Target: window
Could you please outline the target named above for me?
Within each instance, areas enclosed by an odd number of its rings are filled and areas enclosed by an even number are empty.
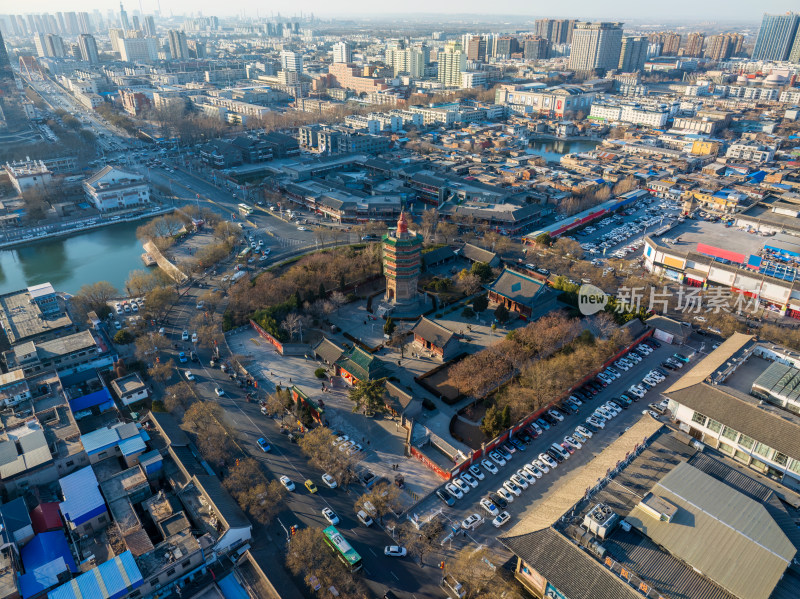
[[[743,434],[742,434],[738,442],[741,446],[747,449],[752,449],[754,445],[755,441],[751,438]]]
[[[790,464],[788,469],[797,474],[800,474],[800,460],[797,460],[793,459]]]
[[[718,448],[720,451],[729,455],[733,455],[735,450],[734,450],[733,446],[730,445],[725,443],[720,442]]]
[[[709,418],[708,422],[706,425],[707,428],[716,433],[719,433],[722,427],[721,423],[715,420]]]
[[[757,443],[754,450],[756,454],[766,458],[770,458],[774,450],[768,446],[761,443]]]
[[[739,450],[736,450],[733,456],[736,459],[745,463],[749,462],[751,458],[748,454]]]
[[[166,576],[170,577],[174,575],[176,571],[174,568],[172,568],[166,572]]]
[[[723,430],[722,435],[724,437],[733,441],[736,441],[738,435],[737,431],[726,426]]]
[[[183,569],[185,569],[191,566],[191,559],[186,559],[181,565]]]
[[[65,463],[66,467],[70,467],[74,465],[74,461],[72,460],[70,460]]]
[[[694,412],[692,417],[692,421],[703,426],[705,426],[707,419],[707,417],[702,414],[698,412]]]
[[[107,520],[107,516],[104,514],[99,517],[98,520],[99,523],[105,523]]]
[[[785,467],[787,464],[788,460],[788,456],[779,452],[776,452],[773,458],[773,461],[778,464]]]

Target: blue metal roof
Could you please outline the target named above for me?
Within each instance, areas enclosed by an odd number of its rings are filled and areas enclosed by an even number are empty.
[[[141,436],[137,436],[124,440],[119,443],[119,447],[122,455],[126,457],[138,452],[142,452],[146,450],[146,446],[144,441]]]
[[[64,562],[73,573],[78,571],[67,541],[63,531],[51,531],[35,535],[19,552],[26,571],[35,570],[59,558],[63,558]]]
[[[126,595],[143,584],[143,578],[130,551],[127,551],[82,574],[71,581],[60,586],[48,593],[48,599],[117,599]]]
[[[100,491],[96,477],[90,465],[58,480],[65,500],[60,504],[61,511],[65,518],[75,524],[79,525],[106,510],[105,503]]]
[[[119,435],[116,429],[102,428],[81,436],[80,439],[86,452],[90,455],[119,444]]]
[[[103,389],[75,399],[69,402],[70,407],[73,413],[79,411],[92,407],[100,405],[109,401],[109,400],[113,401],[109,391],[105,387]]]
[[[19,576],[19,586],[23,599],[37,595],[59,583],[59,575],[68,570],[68,567],[63,558],[59,557],[52,561],[26,573]]]

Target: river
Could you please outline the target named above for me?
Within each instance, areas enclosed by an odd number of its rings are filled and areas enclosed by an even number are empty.
[[[124,292],[124,284],[131,270],[146,268],[141,260],[142,246],[135,234],[137,228],[146,221],[137,221],[111,225],[72,236],[44,241],[11,250],[0,251],[0,293],[5,293],[41,283],[50,282],[56,290],[74,294],[84,284],[105,280]]]
[[[535,139],[530,142],[527,152],[541,156],[548,162],[553,163],[558,163],[562,155],[570,153],[578,153],[593,150],[602,142],[597,140],[537,140]]]

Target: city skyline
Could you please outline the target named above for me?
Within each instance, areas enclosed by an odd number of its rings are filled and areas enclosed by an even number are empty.
[[[430,4],[421,0],[413,0],[402,4],[404,10],[400,11],[393,5],[391,10],[381,11],[380,6],[366,0],[351,1],[336,11],[331,11],[331,4],[321,0],[309,0],[295,7],[294,12],[271,10],[263,6],[255,7],[250,3],[241,1],[229,2],[223,5],[209,0],[159,2],[155,0],[131,3],[125,8],[132,14],[141,7],[142,14],[152,14],[160,9],[162,15],[198,14],[228,16],[264,17],[280,12],[285,16],[312,13],[320,17],[389,16],[397,15],[414,16],[434,15],[492,17],[502,20],[504,16],[524,15],[528,16],[596,20],[677,21],[683,19],[691,23],[711,19],[715,22],[728,21],[759,21],[764,13],[782,14],[792,9],[791,3],[780,0],[767,0],[757,3],[734,0],[730,2],[719,0],[698,4],[689,0],[677,0],[660,8],[646,7],[635,0],[620,0],[599,4],[586,0],[571,0],[559,4],[560,12],[547,14],[553,7],[533,5],[527,10],[520,10],[519,4],[509,1],[494,3],[492,14],[486,13],[486,5],[475,0],[469,0],[452,6],[452,11],[441,5],[432,12]],[[26,13],[57,12],[65,10],[64,4],[56,0],[38,0],[25,5]],[[77,0],[69,5],[69,11],[116,10],[116,6],[103,5],[93,0]]]

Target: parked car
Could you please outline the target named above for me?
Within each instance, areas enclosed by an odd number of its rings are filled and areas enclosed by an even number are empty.
[[[451,494],[445,489],[438,489],[434,492],[438,498],[448,506],[453,506],[455,502],[455,497]]]
[[[491,460],[496,464],[501,467],[506,464],[506,460],[496,451],[490,451],[488,455]]]
[[[492,520],[492,524],[497,528],[500,528],[510,520],[510,514],[506,511],[504,511],[499,514]]]
[[[515,495],[509,491],[505,487],[501,487],[492,495],[496,495],[502,499],[508,504],[513,502]]]
[[[482,508],[492,517],[499,515],[499,510],[497,506],[490,500],[486,498],[482,498],[479,502]]]
[[[498,473],[498,468],[493,462],[488,459],[484,459],[480,462],[482,466],[493,475]]]

